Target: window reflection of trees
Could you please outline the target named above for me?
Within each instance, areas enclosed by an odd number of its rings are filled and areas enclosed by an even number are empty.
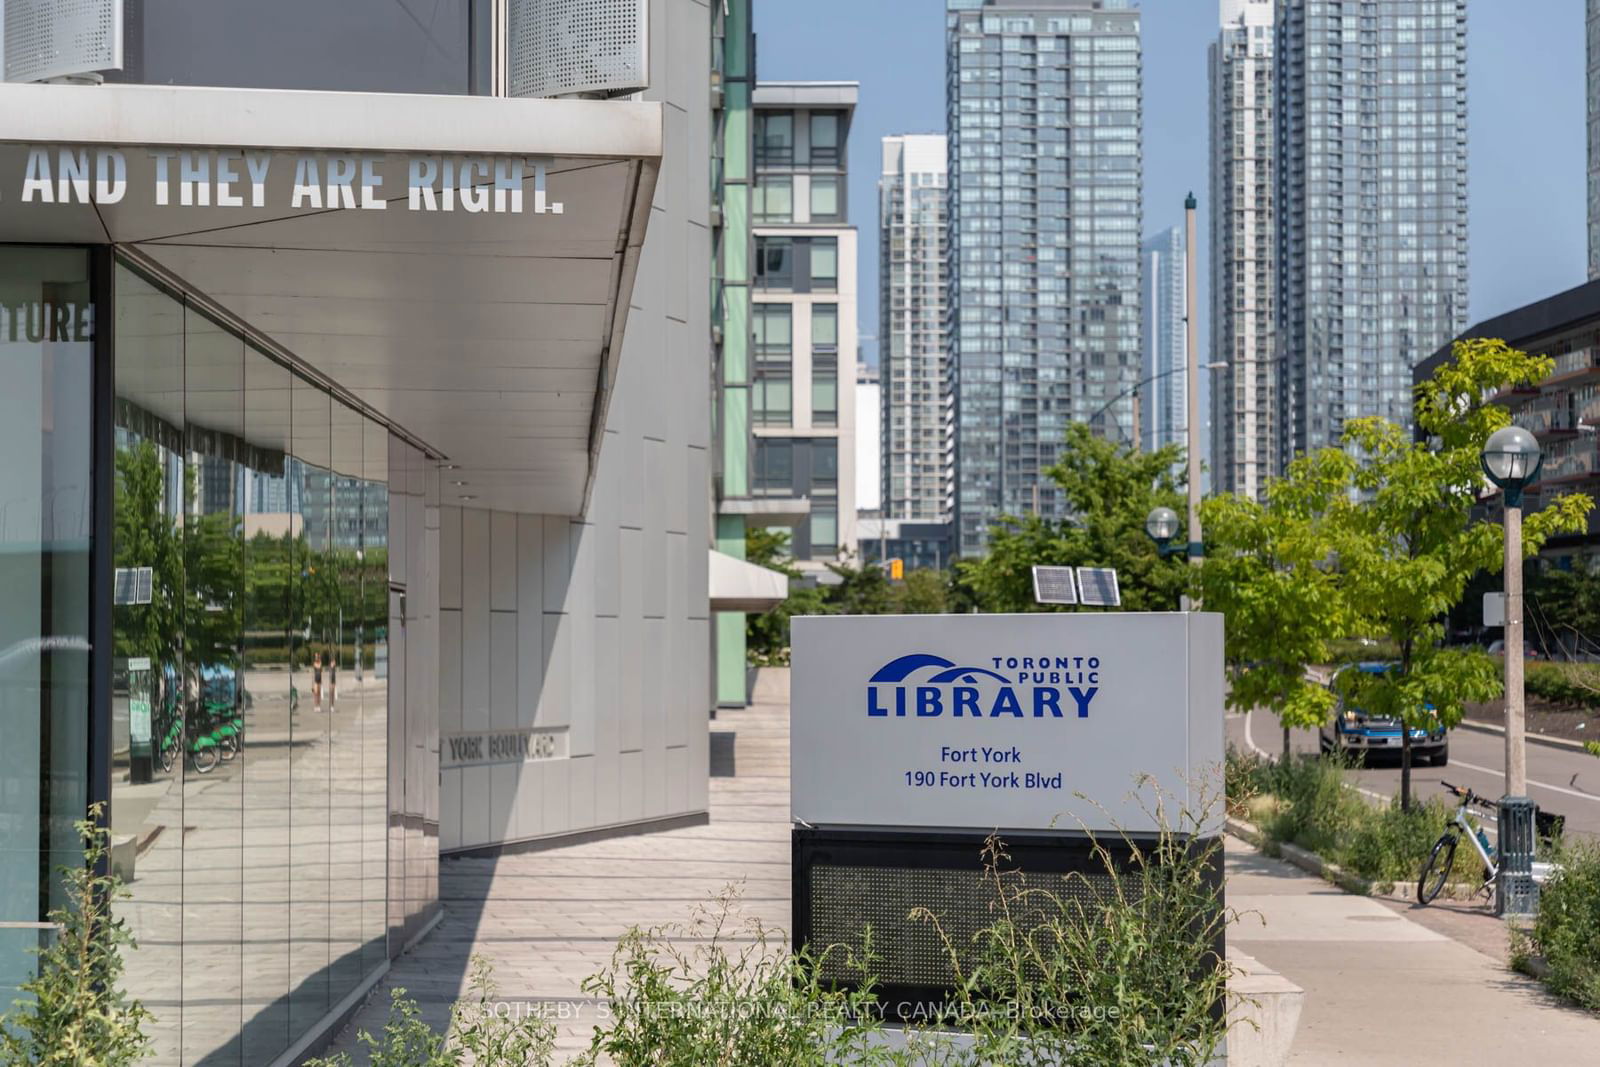
[[[116,444],[113,524],[115,567],[150,569],[149,596],[118,597],[113,614],[115,715],[131,724],[135,705],[150,714],[147,739],[123,727],[113,766],[113,836],[131,894],[117,906],[140,943],[128,962],[127,982],[152,1008],[156,1063],[270,1064],[386,958],[387,828],[386,802],[387,432],[127,269],[117,272]],[[310,662],[315,652],[337,664],[337,700],[312,709]],[[346,424],[343,452],[329,454],[335,418]]]

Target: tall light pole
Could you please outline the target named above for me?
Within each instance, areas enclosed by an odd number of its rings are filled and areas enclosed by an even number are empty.
[[[1498,429],[1484,445],[1481,456],[1482,467],[1492,482],[1504,491],[1504,587],[1505,793],[1500,802],[1499,834],[1501,861],[1497,887],[1497,907],[1500,913],[1530,913],[1533,888],[1531,866],[1534,845],[1533,806],[1527,795],[1525,753],[1524,654],[1523,621],[1521,510],[1523,489],[1537,478],[1543,456],[1534,434],[1518,425]]]
[[[1191,191],[1185,200],[1186,223],[1186,335],[1187,393],[1188,533],[1189,537],[1188,554],[1192,565],[1201,564],[1203,539],[1200,520],[1200,491],[1201,469],[1199,441],[1199,358],[1196,277],[1196,199]]]

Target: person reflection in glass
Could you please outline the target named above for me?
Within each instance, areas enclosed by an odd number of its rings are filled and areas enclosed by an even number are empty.
[[[312,668],[312,682],[313,708],[314,712],[320,712],[322,708],[322,678],[323,674],[322,655],[320,650],[313,653]]]

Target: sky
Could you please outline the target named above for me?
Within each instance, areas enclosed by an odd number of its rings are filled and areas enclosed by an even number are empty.
[[[1469,322],[1479,321],[1584,282],[1586,266],[1585,12],[1583,0],[1468,0]],[[754,0],[758,78],[860,81],[860,101],[850,136],[850,220],[860,229],[859,306],[863,358],[875,363],[877,323],[877,185],[882,135],[944,131],[943,0]],[[1143,0],[1144,140],[1144,230],[1147,235],[1181,223],[1183,198],[1192,189],[1199,199],[1201,337],[1207,332],[1207,47],[1217,34],[1216,0]]]

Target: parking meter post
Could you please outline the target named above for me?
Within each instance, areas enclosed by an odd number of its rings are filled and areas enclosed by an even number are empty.
[[[1527,796],[1507,796],[1499,802],[1498,827],[1499,846],[1496,903],[1497,913],[1503,917],[1531,917],[1537,912],[1538,888],[1533,878],[1536,812],[1535,804]]]

